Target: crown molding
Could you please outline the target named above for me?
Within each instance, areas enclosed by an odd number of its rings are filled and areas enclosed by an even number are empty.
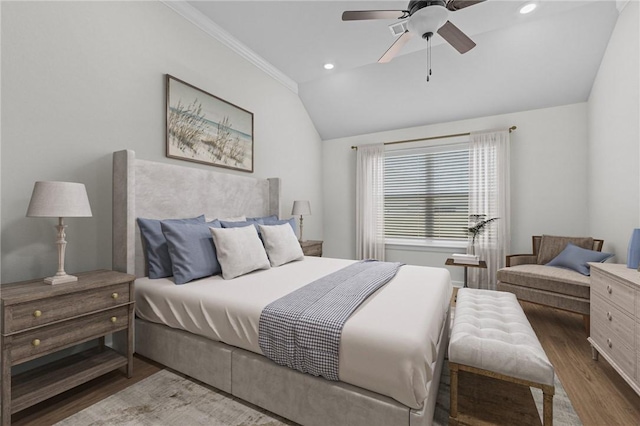
[[[298,84],[278,69],[238,40],[225,30],[212,21],[198,10],[183,0],[176,1],[162,0],[160,1],[171,9],[215,39],[257,67],[296,94],[298,94]]]
[[[619,13],[621,13],[623,9],[624,9],[629,2],[629,0],[616,0],[616,6],[618,10]]]

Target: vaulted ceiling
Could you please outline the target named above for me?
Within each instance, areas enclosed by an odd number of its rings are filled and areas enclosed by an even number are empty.
[[[388,27],[396,20],[341,21],[343,10],[406,9],[406,1],[192,1],[190,5],[298,84],[298,93],[323,140],[380,131],[554,106],[586,101],[618,15],[615,1],[537,0],[538,8],[530,14],[520,15],[519,8],[527,2],[490,0],[451,13],[449,19],[476,42],[476,47],[464,55],[457,52],[439,36],[434,37],[432,44],[432,77],[426,82],[426,52],[424,40],[414,36],[394,60],[386,65],[376,62],[395,39]],[[334,70],[325,70],[322,65],[328,62],[335,64]]]

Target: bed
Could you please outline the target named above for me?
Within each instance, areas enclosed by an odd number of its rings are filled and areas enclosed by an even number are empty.
[[[197,216],[203,213],[211,217],[280,215],[280,179],[261,179],[136,159],[133,150],[114,152],[113,164],[113,269],[137,275],[136,292],[135,352],[293,421],[307,425],[345,424],[354,425],[428,425],[432,422],[441,370],[448,340],[450,285],[449,273],[443,269],[404,265],[393,280],[380,289],[356,310],[344,327],[340,345],[340,381],[331,381],[279,366],[262,355],[257,342],[259,314],[266,304],[318,278],[348,265],[355,261],[310,257],[275,268],[254,272],[229,281],[216,276],[177,286],[169,279],[150,279],[146,277],[145,259],[136,217],[161,219]]]

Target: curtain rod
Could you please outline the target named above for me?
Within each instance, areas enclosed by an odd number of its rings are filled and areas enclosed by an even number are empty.
[[[421,141],[449,138],[463,136],[470,136],[471,132],[463,133],[445,135],[414,139],[396,141],[383,143],[383,145],[390,145]],[[508,129],[510,134],[518,128],[516,126],[512,126]],[[357,151],[358,146],[351,146],[351,149],[356,149]]]

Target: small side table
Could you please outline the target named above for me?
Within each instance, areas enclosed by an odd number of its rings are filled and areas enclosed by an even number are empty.
[[[322,249],[323,241],[308,240],[300,242],[301,247],[305,256],[313,256],[322,257]]]
[[[468,286],[467,268],[470,267],[486,269],[487,265],[484,260],[480,260],[478,264],[468,263],[454,262],[454,258],[447,258],[445,265],[452,266],[459,266],[464,267],[464,288],[467,288]]]

